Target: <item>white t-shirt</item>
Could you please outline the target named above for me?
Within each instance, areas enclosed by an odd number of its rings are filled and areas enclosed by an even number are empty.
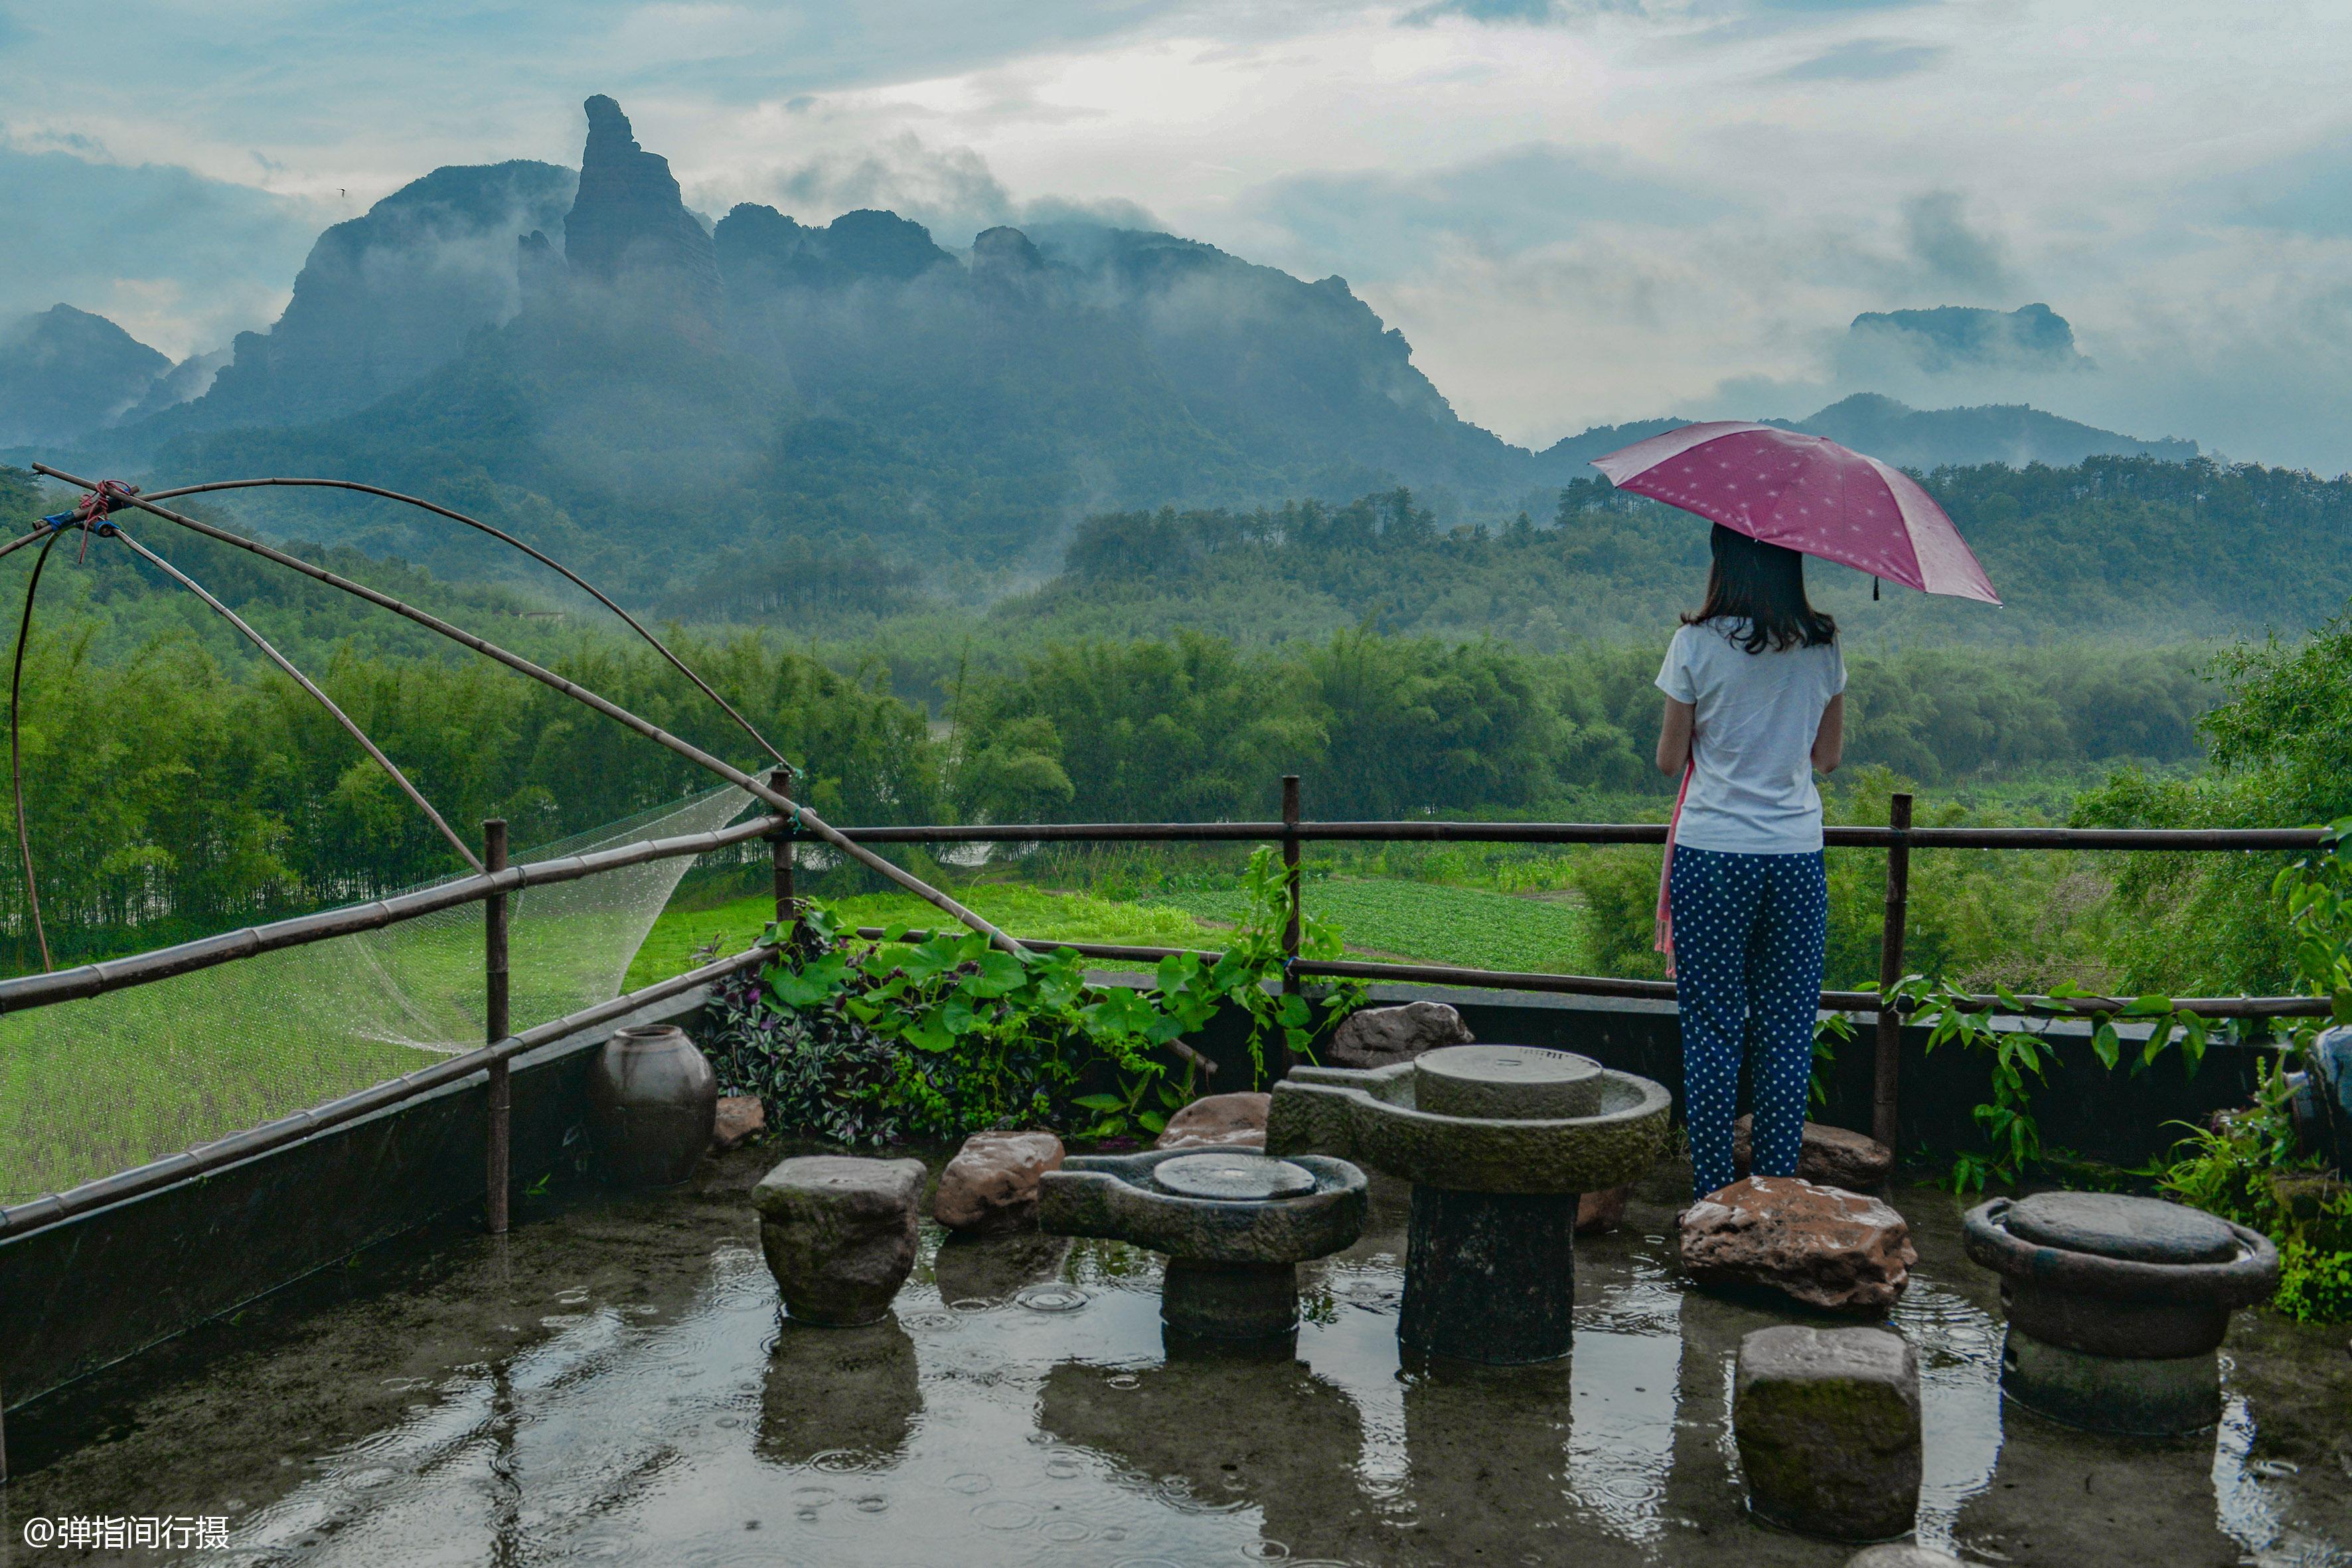
[[[1748,654],[1730,639],[1747,629],[1745,620],[1717,620],[1678,628],[1654,684],[1670,697],[1694,706],[1693,773],[1675,836],[1676,843],[1710,851],[1779,854],[1810,853],[1822,848],[1822,809],[1811,763],[1811,749],[1826,705],[1847,683],[1841,650],[1836,643]]]

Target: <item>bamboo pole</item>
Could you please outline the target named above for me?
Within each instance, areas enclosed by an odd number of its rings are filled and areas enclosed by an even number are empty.
[[[1888,848],[1885,873],[1879,981],[1881,1003],[1877,1010],[1873,1101],[1873,1138],[1891,1150],[1898,1147],[1898,1109],[1897,1084],[1900,1064],[1900,1014],[1883,1001],[1904,976],[1909,858],[1908,834],[1912,821],[1913,796],[1908,792],[1895,792],[1889,802],[1889,830],[1897,836]]]
[[[505,1235],[509,1226],[511,1142],[511,1073],[507,1058],[492,1059],[488,1069],[486,1170],[486,1226],[490,1235]],[[494,1045],[507,1036],[509,1024],[509,938],[508,894],[495,891],[484,899],[486,1045]],[[509,860],[508,823],[493,817],[483,824],[485,865],[489,871],[505,870]]]
[[[324,708],[423,813],[472,869],[478,873],[485,869],[484,865],[411,781],[342,710],[259,633],[185,573],[118,528],[113,532],[128,547],[197,596],[227,621],[294,682]]]
[[[784,759],[757,729],[646,627],[592,584],[552,558],[492,525],[421,498],[352,480],[275,477],[260,479],[210,482],[154,491],[145,499],[157,500],[186,495],[249,489],[277,487],[333,489],[366,494],[410,505],[470,527],[498,540],[561,574],[623,621],[712,701],[751,738],[781,764]]]
[[[583,687],[471,633],[381,592],[256,542],[156,504],[139,495],[129,495],[126,503],[349,593],[435,631],[581,702],[755,795],[854,858],[877,871],[1016,957],[1024,951],[1012,938],[952,899],[856,842],[782,793]],[[38,462],[35,471],[95,491],[97,484]]]

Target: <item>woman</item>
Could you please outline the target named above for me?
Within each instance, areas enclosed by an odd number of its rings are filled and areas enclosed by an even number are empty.
[[[1655,760],[1663,773],[1685,778],[1671,837],[1659,947],[1669,953],[1680,1006],[1687,1124],[1698,1197],[1734,1181],[1731,1128],[1743,1057],[1753,1050],[1753,1172],[1766,1175],[1794,1175],[1808,1095],[1813,1032],[1823,971],[1826,918],[1822,803],[1812,773],[1830,773],[1841,760],[1845,675],[1834,622],[1808,603],[1801,554],[1717,525],[1710,537],[1713,560],[1703,608],[1683,617],[1655,682],[1667,698]]]

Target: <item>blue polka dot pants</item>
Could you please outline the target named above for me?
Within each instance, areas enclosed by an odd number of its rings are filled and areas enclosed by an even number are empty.
[[[1743,1057],[1753,1051],[1753,1171],[1763,1175],[1794,1175],[1811,1076],[1812,1038],[1824,966],[1826,886],[1822,854],[1729,854],[1676,846],[1672,857],[1669,884],[1684,1062],[1686,1117],[1697,1195],[1704,1196],[1733,1182],[1732,1127]]]

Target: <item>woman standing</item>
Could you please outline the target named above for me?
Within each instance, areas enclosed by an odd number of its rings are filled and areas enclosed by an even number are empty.
[[[1759,1175],[1794,1175],[1807,1099],[1827,928],[1822,804],[1813,772],[1831,773],[1841,760],[1845,674],[1833,620],[1809,605],[1800,553],[1717,525],[1711,532],[1712,566],[1702,609],[1684,616],[1655,682],[1667,698],[1656,756],[1661,771],[1685,780],[1671,837],[1659,942],[1676,979],[1684,1056],[1685,1113],[1698,1197],[1733,1182],[1732,1124],[1743,1057],[1753,1051],[1753,1171]]]

